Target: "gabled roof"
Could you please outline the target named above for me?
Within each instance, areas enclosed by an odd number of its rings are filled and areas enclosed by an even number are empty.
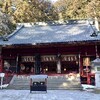
[[[76,41],[80,42],[83,41],[100,40],[100,36],[98,35],[97,37],[93,37],[89,36],[92,35],[94,31],[90,24],[85,21],[81,23],[62,24],[58,25],[59,24],[47,25],[37,25],[25,26],[25,25],[22,27],[16,30],[17,31],[11,34],[11,35],[7,37],[8,39],[8,41],[4,41],[0,40],[0,44],[14,45],[19,44],[32,44],[34,45],[40,43],[53,43],[70,42],[78,42]]]

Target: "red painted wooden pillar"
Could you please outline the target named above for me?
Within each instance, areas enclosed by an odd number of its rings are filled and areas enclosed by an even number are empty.
[[[90,83],[91,78],[88,72],[87,79],[87,84],[91,84]]]
[[[0,54],[0,72],[2,72],[2,66],[3,68],[2,63],[2,56]]]
[[[1,56],[2,50],[2,46],[0,44],[0,72],[4,71],[3,70],[2,58],[2,54]]]
[[[82,73],[82,69],[83,71],[82,64],[82,58],[80,53],[79,56],[79,72],[81,77]]]

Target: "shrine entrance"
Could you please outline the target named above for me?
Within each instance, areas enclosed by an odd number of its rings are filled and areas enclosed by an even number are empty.
[[[62,55],[58,57],[55,55],[45,55],[41,56],[37,55],[35,56],[22,56],[21,58],[20,69],[20,73],[27,74],[63,74],[74,73],[72,72],[76,73],[79,73],[79,65],[78,56],[76,55]]]
[[[8,64],[8,61],[10,60],[5,60],[4,61],[5,68],[7,65],[9,68],[10,64],[11,61],[14,63],[14,61],[15,61],[15,67],[14,66],[13,71],[14,69],[15,68],[15,71],[19,74],[67,74],[73,72],[78,73],[79,71],[79,67],[78,56],[76,55],[59,55],[59,57],[56,55],[45,55],[41,56],[38,54],[34,56],[21,56],[19,61],[18,62],[18,66],[17,63],[15,60],[11,60],[10,61]]]

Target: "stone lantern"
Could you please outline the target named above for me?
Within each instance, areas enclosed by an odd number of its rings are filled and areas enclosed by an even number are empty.
[[[96,59],[92,61],[92,66],[94,67],[95,71],[95,84],[96,88],[100,89],[100,58],[99,57],[97,58]]]

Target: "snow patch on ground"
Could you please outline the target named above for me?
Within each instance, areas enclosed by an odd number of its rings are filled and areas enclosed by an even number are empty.
[[[95,94],[90,92],[77,90],[47,90],[47,93],[40,92],[38,93],[30,93],[30,90],[8,90],[2,89],[4,90],[0,90],[0,100],[100,100],[100,94]]]
[[[4,84],[0,86],[0,88],[8,88],[6,87],[10,84]]]
[[[3,89],[1,89],[0,92],[0,100],[100,100],[100,94],[95,94],[88,91],[95,89],[94,88],[96,87],[92,85],[82,84],[83,90],[87,90],[86,91],[76,90],[47,90],[47,94],[46,92],[34,92],[30,93],[30,90],[8,90],[4,89],[5,88],[10,84],[4,84],[3,86],[2,84]]]
[[[93,91],[95,88],[95,86],[86,84],[82,84],[83,90],[89,91]]]

